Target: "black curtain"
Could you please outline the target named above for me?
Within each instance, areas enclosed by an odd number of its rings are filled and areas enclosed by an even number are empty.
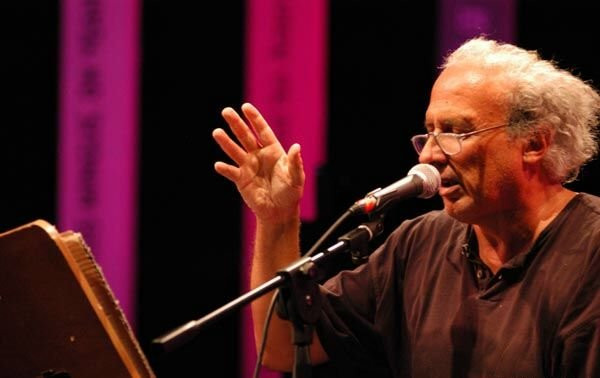
[[[202,316],[240,295],[240,264],[240,199],[234,186],[213,172],[213,161],[225,158],[210,137],[213,128],[224,125],[219,112],[225,106],[238,106],[243,102],[244,2],[240,0],[213,2],[176,2],[164,0],[143,1],[142,33],[139,224],[138,337],[159,377],[204,376],[216,368],[219,376],[238,377],[238,312],[207,328],[192,342],[162,358],[151,353],[149,341],[172,328]],[[386,185],[404,176],[417,161],[408,137],[421,130],[430,88],[436,73],[436,2],[393,2],[354,0],[330,2],[330,33],[328,161],[319,172],[319,220],[303,225],[304,250],[354,201],[373,188]],[[3,167],[0,226],[3,231],[38,218],[56,222],[56,143],[60,12],[58,1],[7,3],[0,5],[3,30],[0,34],[4,53],[0,66],[3,92],[0,156]],[[518,6],[517,43],[527,48],[540,50],[542,57],[555,59],[587,80],[600,85],[600,64],[595,49],[599,34],[594,25],[600,6],[593,4],[553,4],[521,0]],[[384,227],[389,231],[403,219],[440,206],[439,200],[407,201],[388,214]],[[586,165],[579,180],[569,186],[577,190],[600,194],[597,182],[598,162]]]

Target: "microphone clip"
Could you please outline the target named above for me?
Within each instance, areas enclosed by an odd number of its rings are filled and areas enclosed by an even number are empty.
[[[364,223],[337,239],[347,243],[350,253],[352,262],[356,265],[359,265],[365,262],[370,254],[371,250],[369,247],[368,242],[383,232],[383,215],[372,216],[370,221]]]

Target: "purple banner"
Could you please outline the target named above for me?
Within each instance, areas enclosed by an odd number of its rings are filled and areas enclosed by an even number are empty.
[[[513,42],[515,37],[516,24],[516,13],[515,0],[441,0],[439,4],[439,51],[443,57],[456,48],[466,40],[481,35],[506,42]]]
[[[258,107],[278,136],[286,151],[293,142],[301,143],[306,177],[306,185],[301,209],[303,220],[314,220],[317,215],[317,170],[324,162],[326,149],[327,91],[326,78],[328,27],[328,2],[324,0],[291,1],[287,0],[248,0],[246,18],[246,99]],[[243,359],[241,376],[252,376],[256,356],[249,306],[244,312],[242,350]],[[245,208],[243,244],[245,249],[242,261],[244,290],[248,290],[249,279],[247,269],[249,265],[254,234],[254,218]]]
[[[140,0],[66,0],[62,2],[59,136],[58,229],[80,232],[90,247],[107,280],[132,326],[135,320],[136,236],[137,146]]]

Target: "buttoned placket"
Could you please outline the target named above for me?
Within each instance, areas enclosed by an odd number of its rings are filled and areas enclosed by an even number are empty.
[[[504,269],[502,268],[494,275],[491,271],[481,260],[477,254],[473,253],[470,249],[469,245],[466,242],[462,247],[461,253],[469,262],[474,272],[478,288],[480,292],[490,289],[492,285],[504,280]]]

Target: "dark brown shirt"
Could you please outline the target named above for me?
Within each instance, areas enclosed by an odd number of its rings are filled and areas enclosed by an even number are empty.
[[[433,212],[403,223],[369,259],[367,263],[352,271],[343,271],[321,287],[325,297],[323,314],[316,327],[319,337],[334,366],[345,376],[448,377],[600,377],[600,198],[579,193],[542,233],[530,251],[512,258],[494,275],[479,259],[475,241],[468,225],[458,222],[442,211]]]

